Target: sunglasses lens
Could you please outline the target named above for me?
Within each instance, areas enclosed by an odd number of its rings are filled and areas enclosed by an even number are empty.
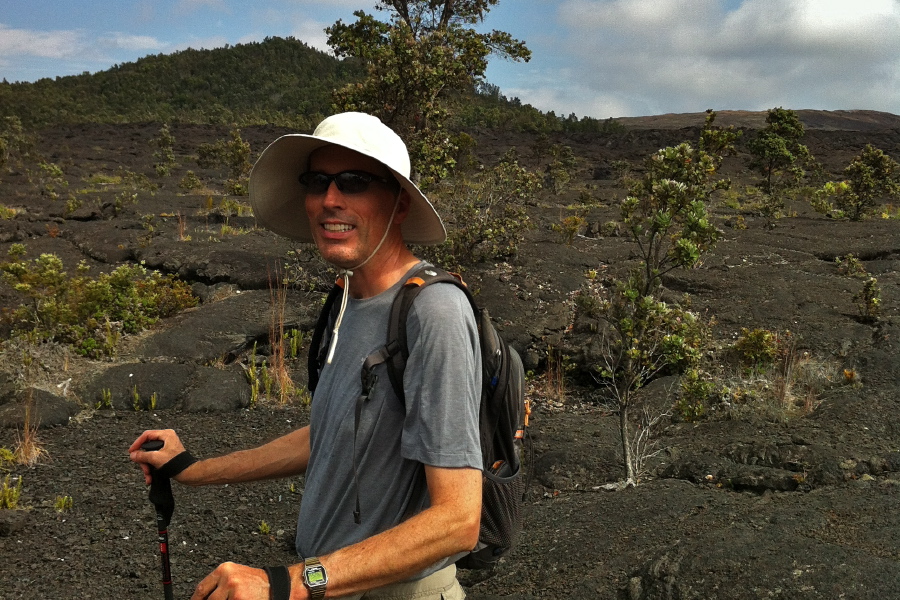
[[[352,172],[344,172],[339,174],[335,177],[338,187],[343,193],[351,194],[362,193],[368,188],[371,178]]]
[[[324,194],[330,185],[331,181],[331,177],[323,173],[307,172],[301,175],[299,179],[300,183],[307,187],[307,192],[316,195]]]
[[[302,174],[299,178],[300,183],[307,187],[307,193],[313,195],[323,195],[327,192],[333,180],[338,188],[343,194],[357,194],[365,192],[373,180],[377,179],[387,184],[387,181],[362,171],[347,171],[332,175],[324,173],[310,171]]]

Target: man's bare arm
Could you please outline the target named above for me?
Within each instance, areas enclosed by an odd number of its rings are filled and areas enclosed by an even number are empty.
[[[477,544],[481,507],[481,471],[469,468],[454,469],[426,467],[426,476],[431,497],[431,506],[419,514],[387,531],[320,558],[328,573],[327,597],[344,596],[407,579],[443,558],[472,549]],[[269,597],[268,581],[262,569],[225,562],[199,583],[191,600],[206,598],[215,591],[230,597],[239,592],[241,598],[265,600]],[[303,584],[301,576],[303,563],[288,567],[291,578],[291,600],[306,600],[310,594]]]
[[[309,426],[293,431],[261,446],[199,461],[190,466],[174,478],[180,483],[193,486],[229,484],[293,476],[305,472],[310,457]],[[160,467],[185,449],[175,432],[171,430],[151,430],[143,433],[129,448],[131,459],[143,468],[148,485],[150,481],[149,467]],[[145,452],[140,450],[141,444],[153,439],[163,440],[164,448],[156,452]]]
[[[406,579],[442,559],[474,548],[478,539],[480,521],[482,472],[469,468],[442,468],[426,466],[425,470],[431,502],[428,509],[385,532],[320,558],[329,575],[328,595],[340,596],[359,592]],[[299,583],[300,566],[291,568],[292,580]]]

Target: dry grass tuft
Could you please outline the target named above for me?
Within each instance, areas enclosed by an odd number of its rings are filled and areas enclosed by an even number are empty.
[[[16,447],[14,451],[15,461],[20,464],[31,467],[48,455],[47,451],[42,447],[38,438],[37,434],[39,423],[34,421],[34,404],[33,397],[30,391],[27,394],[24,408],[25,412],[24,417],[23,429],[19,436]]]
[[[293,381],[287,363],[288,348],[285,333],[285,311],[287,299],[287,284],[280,272],[276,271],[273,283],[271,274],[269,284],[271,304],[272,308],[269,333],[271,352],[269,363],[267,367],[268,376],[272,381],[280,404],[287,404],[297,393],[297,387]]]

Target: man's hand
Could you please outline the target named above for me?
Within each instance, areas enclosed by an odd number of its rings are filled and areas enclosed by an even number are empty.
[[[149,485],[152,480],[149,467],[159,468],[186,449],[183,445],[174,430],[149,430],[140,435],[129,448],[130,459],[141,467],[145,477],[145,482]],[[158,451],[141,451],[141,445],[152,440],[159,440],[164,442],[164,446]]]
[[[228,562],[222,564],[200,582],[190,600],[269,600],[269,582],[265,571],[234,563]]]

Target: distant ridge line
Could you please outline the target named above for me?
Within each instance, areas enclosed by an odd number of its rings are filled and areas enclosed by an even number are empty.
[[[823,110],[801,109],[795,111],[807,129],[818,130],[870,131],[881,130],[900,129],[900,116],[890,113],[871,110]],[[625,117],[613,119],[630,129],[676,129],[702,126],[706,117],[705,111],[696,113],[668,114],[638,117]],[[733,125],[740,128],[757,129],[764,127],[767,111],[717,110],[716,124],[724,126]]]

